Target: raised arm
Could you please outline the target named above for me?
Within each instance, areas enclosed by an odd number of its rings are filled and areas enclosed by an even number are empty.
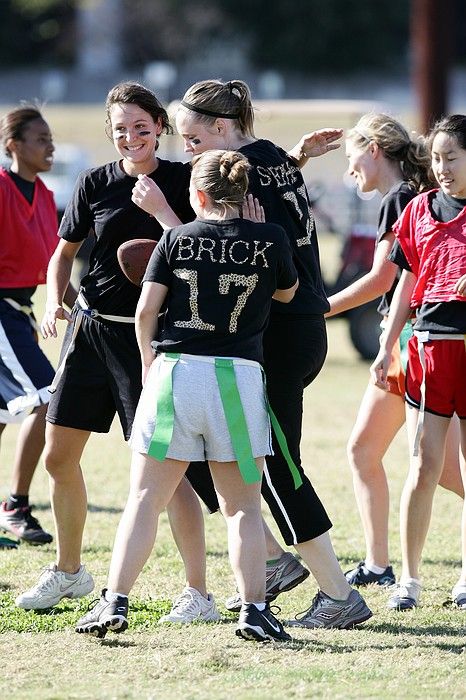
[[[347,287],[330,296],[328,300],[330,304],[330,311],[324,315],[328,317],[335,315],[373,300],[390,290],[396,278],[397,266],[386,258],[392,247],[394,236],[393,234],[387,234],[378,244],[375,252],[373,264],[371,270],[351,284]]]
[[[343,136],[343,129],[324,128],[309,133],[302,136],[300,141],[287,153],[297,164],[300,169],[307,163],[309,158],[323,155],[333,150],[340,148],[341,144],[336,142]]]

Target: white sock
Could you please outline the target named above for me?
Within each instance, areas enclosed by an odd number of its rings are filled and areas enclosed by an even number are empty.
[[[118,598],[127,598],[129,597],[125,594],[120,593],[107,590],[105,594],[105,597],[108,602],[116,602]]]
[[[264,602],[252,602],[254,603],[245,602],[244,605],[248,605],[253,604],[259,611],[263,611],[266,607],[266,603]]]
[[[367,559],[364,564],[364,568],[368,571],[379,575],[384,573],[384,572],[387,567],[381,567],[371,562],[367,563]]]

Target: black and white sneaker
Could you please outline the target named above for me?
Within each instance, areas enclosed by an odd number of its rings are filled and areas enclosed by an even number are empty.
[[[103,589],[100,600],[98,601],[93,601],[89,607],[89,612],[80,619],[75,627],[75,631],[79,633],[85,633],[100,638],[104,638],[108,630],[118,633],[125,631],[128,627],[128,598],[124,596],[118,596],[115,601],[109,602],[106,598],[107,589]]]
[[[242,606],[236,631],[236,635],[247,640],[258,641],[276,640],[283,641],[287,641],[291,640],[291,636],[285,632],[282,624],[271,612],[268,603],[263,611],[259,611],[255,605],[251,603]]]
[[[12,534],[21,540],[33,545],[39,545],[48,544],[53,541],[52,535],[44,530],[37,519],[32,515],[30,506],[17,508],[11,510],[7,510],[5,501],[0,504],[0,529]]]

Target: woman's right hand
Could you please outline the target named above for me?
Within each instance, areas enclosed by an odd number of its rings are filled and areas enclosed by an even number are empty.
[[[151,178],[146,175],[139,175],[136,183],[132,191],[132,201],[145,211],[153,216],[157,216],[158,213],[164,211],[168,206],[165,196],[159,187]]]
[[[391,353],[387,352],[387,350],[381,347],[377,356],[370,367],[370,372],[371,378],[374,384],[383,390],[388,391],[388,383],[387,379],[389,366],[391,361]]]
[[[56,319],[65,320],[70,323],[72,322],[72,315],[62,306],[56,303],[47,303],[45,312],[41,324],[41,332],[44,339],[51,337],[57,337]]]

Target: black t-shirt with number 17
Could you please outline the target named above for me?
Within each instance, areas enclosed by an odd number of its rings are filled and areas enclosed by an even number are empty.
[[[276,289],[287,289],[293,286],[297,278],[289,242],[283,228],[274,224],[260,224],[240,219],[221,220],[199,220],[167,230],[151,256],[143,282],[155,282],[168,286],[167,306],[161,338],[152,343],[157,352],[181,352],[190,354],[242,358],[263,362],[262,337],[268,321],[272,297]]]

